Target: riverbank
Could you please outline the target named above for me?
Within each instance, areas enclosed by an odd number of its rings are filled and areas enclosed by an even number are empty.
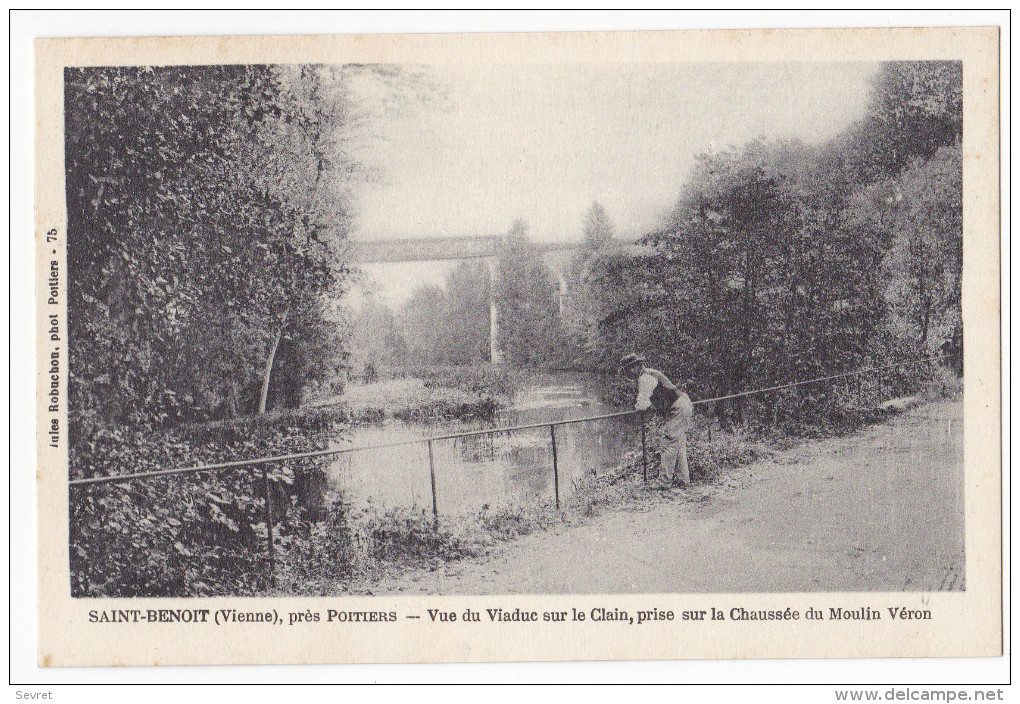
[[[321,578],[310,571],[303,571],[301,578],[286,582],[285,590],[317,595],[374,593],[377,586],[426,569],[429,573],[452,568],[465,561],[484,560],[511,548],[518,541],[539,534],[557,534],[574,527],[580,527],[608,513],[639,510],[650,501],[661,499],[664,491],[656,487],[658,431],[654,422],[649,431],[647,456],[643,462],[639,442],[621,454],[617,463],[602,472],[593,468],[578,479],[558,510],[551,497],[497,510],[484,507],[481,511],[457,516],[442,516],[435,522],[427,509],[379,511],[370,509],[350,513],[347,526],[353,538],[348,573],[339,579]],[[729,471],[773,455],[777,447],[738,432],[710,431],[706,419],[700,417],[690,433],[689,452],[694,484],[690,490],[673,492],[674,497],[703,497],[705,489],[725,481]]]
[[[275,594],[371,593],[375,584],[424,567],[430,571],[497,554],[520,539],[581,525],[602,515],[633,509],[658,496],[645,486],[637,427],[615,420],[610,428],[586,423],[568,426],[587,435],[561,437],[560,510],[554,505],[549,433],[498,433],[473,442],[435,443],[441,508],[438,522],[433,517],[428,483],[431,454],[420,441],[452,421],[457,427],[490,426],[491,417],[472,416],[469,426],[462,426],[455,409],[473,409],[510,376],[493,377],[492,369],[441,371],[429,379],[401,379],[365,388],[362,408],[376,408],[389,422],[366,418],[360,424],[347,406],[326,406],[178,428],[158,437],[150,433],[101,438],[88,457],[97,465],[88,469],[117,473],[337,448],[339,444],[376,446],[397,438],[418,449],[410,455],[360,454],[370,462],[360,468],[359,481],[371,484],[336,486],[340,458],[285,461],[268,465],[268,488],[257,468],[133,482],[129,492],[118,484],[75,493],[72,504],[72,588],[77,596],[148,596],[239,595],[264,593],[269,587],[264,497],[269,496],[274,524]],[[729,472],[807,441],[780,434],[725,432],[716,419],[699,415],[690,434],[690,457],[695,486],[677,501],[728,480]],[[599,411],[585,398],[592,389],[562,385],[540,387],[546,394],[534,394],[535,378],[520,372],[510,388],[526,392],[505,395],[523,408],[496,419],[496,424],[526,424],[512,413],[538,413],[531,417],[541,423],[590,416]],[[852,418],[883,419],[902,410],[862,406]],[[436,414],[401,425],[398,414],[419,412],[438,402]],[[649,433],[648,478],[654,478],[655,432]],[[471,482],[480,482],[484,491],[472,494]],[[363,442],[378,433],[379,443]],[[818,431],[831,433],[845,423]]]
[[[382,571],[346,588],[349,594],[391,594],[653,593],[914,590],[960,590],[964,588],[962,402],[953,399],[928,402],[845,437],[806,441],[682,491],[661,492],[642,489],[633,473],[622,481],[618,499],[585,519],[571,517],[516,540],[502,543],[483,555],[410,569]]]
[[[412,369],[397,377],[378,380],[348,383],[342,395],[317,398],[310,401],[305,408],[316,409],[330,407],[343,408],[353,423],[363,423],[389,419],[419,422],[430,422],[455,419],[492,419],[498,411],[511,403],[515,391],[526,377],[528,373],[488,364],[459,366],[437,366]]]
[[[549,501],[517,507],[500,512],[485,511],[453,518],[444,517],[435,525],[427,515],[403,525],[412,527],[410,545],[404,545],[398,529],[386,534],[387,549],[366,552],[364,556],[385,558],[358,560],[359,566],[344,581],[318,585],[328,593],[372,593],[376,584],[399,578],[405,572],[414,572],[426,564],[430,573],[466,560],[484,559],[510,548],[516,541],[543,532],[557,533],[597,519],[607,513],[634,511],[661,497],[661,491],[647,484],[640,451],[636,447],[622,455],[621,461],[607,471],[585,473],[559,511]],[[852,436],[846,423],[828,425],[801,436],[724,431],[714,419],[698,415],[689,434],[689,454],[694,486],[671,494],[673,500],[680,503],[700,503],[710,501],[717,492],[725,492],[732,482],[733,473],[777,457],[786,457],[811,443],[833,441]],[[887,402],[854,415],[857,433],[881,426],[918,403],[929,403],[946,396],[946,389],[937,388],[899,402]],[[657,433],[653,426],[649,433],[647,479],[656,478]],[[421,549],[428,542],[435,550]]]
[[[329,399],[310,406],[310,413],[322,408],[341,408],[353,424],[371,423],[393,419],[417,422],[434,422],[442,420],[475,418],[482,419],[491,419],[500,407],[507,403],[507,399],[500,395],[467,391],[457,388],[427,386],[424,380],[416,378],[404,378],[361,384],[352,384],[342,396]]]
[[[393,512],[355,509],[342,498],[334,500],[330,486],[330,457],[287,460],[258,466],[91,486],[71,493],[71,556],[72,592],[77,596],[179,596],[248,595],[262,593],[269,587],[266,512],[267,496],[272,513],[278,584],[295,583],[339,578],[351,572],[364,557],[363,546],[371,544],[370,560],[386,559],[394,542],[420,544],[417,554],[451,555],[428,529],[419,531]],[[70,479],[122,475],[272,456],[303,454],[334,448],[359,428],[381,426],[381,421],[409,420],[428,424],[441,419],[487,423],[509,396],[500,395],[512,373],[493,369],[431,369],[419,379],[404,379],[363,389],[361,397],[352,394],[354,403],[331,403],[220,421],[184,424],[157,430],[118,428],[100,431],[71,451]]]

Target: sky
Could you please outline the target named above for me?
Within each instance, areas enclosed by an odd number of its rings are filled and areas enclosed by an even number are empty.
[[[655,229],[680,194],[697,153],[740,145],[756,137],[768,139],[796,138],[813,143],[826,141],[865,113],[869,80],[878,65],[863,63],[680,63],[620,65],[486,65],[425,67],[424,72],[436,90],[431,99],[406,101],[401,110],[370,119],[370,132],[355,152],[374,176],[355,193],[355,240],[504,234],[519,217],[536,240],[580,239],[583,214],[596,199],[605,207],[620,237],[637,236]],[[440,283],[451,263],[366,266],[384,300],[398,306],[421,283]]]

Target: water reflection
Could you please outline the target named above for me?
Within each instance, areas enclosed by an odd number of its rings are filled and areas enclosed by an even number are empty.
[[[541,428],[432,441],[438,511],[443,515],[474,513],[486,507],[492,509],[553,503],[555,496],[550,428]],[[478,422],[412,423],[393,421],[383,425],[360,427],[335,443],[336,447],[375,445],[492,427],[503,427],[561,421],[620,411],[597,402],[591,381],[560,377],[519,390],[510,409],[501,413],[497,423],[484,425]],[[330,467],[331,490],[341,493],[356,506],[371,505],[381,509],[412,507],[432,512],[432,496],[428,448],[424,442],[339,455]],[[639,429],[628,419],[612,419],[556,426],[557,463],[561,501],[569,499],[579,481],[588,474],[602,474],[619,465],[623,453],[639,446]]]

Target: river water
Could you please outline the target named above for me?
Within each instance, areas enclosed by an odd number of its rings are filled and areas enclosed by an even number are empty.
[[[440,515],[461,515],[480,511],[554,503],[556,493],[550,432],[548,427],[434,441],[432,445],[437,507]],[[355,428],[333,443],[335,447],[369,446],[488,428],[517,426],[582,418],[627,410],[606,405],[598,400],[599,378],[576,374],[543,375],[517,390],[509,407],[500,412],[496,423],[466,422],[417,423],[397,421]],[[380,510],[409,508],[432,512],[432,493],[428,446],[425,442],[340,454],[328,468],[331,492],[340,492],[355,507],[373,507]],[[631,419],[623,418],[557,425],[555,432],[560,502],[568,501],[586,475],[605,473],[621,464],[623,454],[640,449],[640,429]]]

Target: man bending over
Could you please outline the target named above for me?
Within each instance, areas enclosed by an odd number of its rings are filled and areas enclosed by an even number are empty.
[[[644,412],[653,407],[665,418],[658,481],[661,486],[668,487],[676,483],[686,486],[690,484],[690,475],[687,453],[687,433],[693,417],[693,406],[689,396],[666,377],[662,372],[645,366],[645,359],[633,353],[621,358],[620,371],[629,377],[637,380],[637,396],[634,409]]]

